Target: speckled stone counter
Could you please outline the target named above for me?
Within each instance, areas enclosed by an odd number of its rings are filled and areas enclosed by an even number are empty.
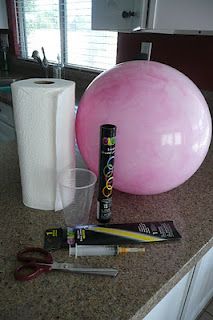
[[[49,273],[29,282],[21,282],[15,281],[13,273],[18,264],[16,260],[16,252],[26,246],[43,246],[44,232],[48,227],[58,227],[64,225],[63,216],[59,213],[35,210],[24,206],[22,202],[20,181],[16,143],[2,144],[0,146],[0,296],[0,320],[13,320],[43,319],[78,320],[125,320],[130,319],[137,313],[136,319],[142,319],[175,285],[212,246],[213,214],[213,172],[212,168],[213,160],[213,150],[210,150],[203,164],[194,176],[181,186],[169,192],[154,196],[136,196],[115,191],[113,201],[113,222],[119,223],[128,222],[164,220],[169,219],[174,220],[176,227],[182,236],[182,240],[173,242],[150,244],[146,244],[146,255],[134,254],[107,258],[103,257],[79,258],[78,263],[103,267],[114,267],[120,270],[117,278],[98,277],[87,275],[79,275],[57,271]],[[67,250],[54,251],[54,258],[59,261],[73,261],[68,256]],[[92,206],[90,221],[95,223],[95,205]]]

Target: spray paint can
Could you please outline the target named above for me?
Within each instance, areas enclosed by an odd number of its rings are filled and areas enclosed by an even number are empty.
[[[112,200],[113,182],[113,173],[115,152],[116,132],[116,126],[111,124],[105,124],[100,127],[100,147],[99,170],[99,185],[98,189],[97,212],[97,219],[99,222],[106,223],[110,221],[111,215]]]

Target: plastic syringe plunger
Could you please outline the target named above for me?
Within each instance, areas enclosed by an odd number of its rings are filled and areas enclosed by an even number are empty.
[[[143,253],[145,252],[145,248],[138,248],[134,247],[134,248],[129,247],[131,248],[123,247],[118,247],[118,253],[116,254],[120,254],[133,253],[139,253],[139,252]]]

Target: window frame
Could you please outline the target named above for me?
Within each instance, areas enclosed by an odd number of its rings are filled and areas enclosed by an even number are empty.
[[[10,52],[15,55],[16,59],[29,62],[33,62],[34,60],[30,58],[26,57],[26,36],[21,36],[25,43],[23,44],[24,50],[21,46],[19,33],[21,32],[25,33],[24,22],[25,19],[23,14],[22,24],[19,27],[18,22],[16,7],[16,0],[10,1],[11,0],[6,0],[6,3],[8,16],[9,34],[12,41],[10,44]],[[65,67],[71,69],[75,69],[81,71],[86,71],[99,74],[105,70],[104,68],[88,67],[80,65],[73,64],[67,62],[67,57],[68,53],[66,49],[67,34],[66,19],[66,14],[64,13],[66,8],[66,0],[59,0],[59,16],[60,38],[61,60]],[[118,31],[117,38],[116,55],[116,59],[115,64],[117,64],[118,52],[119,33]],[[24,52],[25,57],[20,56]],[[54,65],[56,63],[50,63],[50,65]]]

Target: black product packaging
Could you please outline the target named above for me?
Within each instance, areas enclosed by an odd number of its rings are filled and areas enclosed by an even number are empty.
[[[45,231],[44,242],[44,248],[49,251],[50,250],[55,250],[63,248],[68,248],[67,237],[67,229],[63,228],[51,228],[53,229],[48,229]],[[70,235],[70,242],[71,240],[71,233]]]
[[[115,151],[116,128],[117,127],[111,124],[105,124],[100,127],[100,147],[99,170],[98,190],[97,209],[97,220],[102,223],[108,223],[110,220],[112,212],[111,213],[112,205],[113,178],[113,174]]]
[[[171,240],[177,240],[181,238],[181,236],[176,229],[172,221],[159,221],[155,222],[145,222],[122,224],[89,225],[85,225],[72,227],[67,227],[67,229],[55,228],[46,230],[44,246],[46,250],[54,250],[62,248],[68,248],[68,245],[75,246],[76,242],[79,245],[114,245],[127,244],[125,245],[134,244],[160,242]]]
[[[128,244],[143,243],[158,242],[162,241],[179,239],[182,238],[174,226],[173,221],[161,221],[159,222],[144,222],[125,224],[116,224],[96,225],[92,225],[80,226],[75,229],[75,242],[79,245],[111,245]],[[69,244],[69,238],[68,241]]]

